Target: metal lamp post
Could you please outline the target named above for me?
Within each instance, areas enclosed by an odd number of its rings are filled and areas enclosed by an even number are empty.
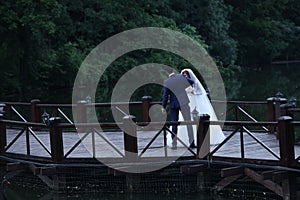
[[[49,125],[50,121],[49,122],[50,116],[45,110],[44,113],[42,115],[42,120],[44,124]]]
[[[199,113],[196,108],[197,107],[195,107],[192,112],[192,116],[194,121],[196,121],[199,117]]]
[[[297,101],[296,97],[291,97],[288,102],[288,104],[292,107],[296,107],[296,101]]]

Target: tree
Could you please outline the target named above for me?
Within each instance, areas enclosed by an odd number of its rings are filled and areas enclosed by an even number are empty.
[[[37,2],[29,0],[20,0],[14,1],[10,0],[2,3],[0,7],[0,12],[2,15],[0,21],[0,40],[1,50],[0,55],[1,63],[1,67],[4,71],[5,76],[0,87],[6,95],[12,95],[12,97],[22,99],[32,92],[34,86],[39,77],[38,70],[40,68],[39,61],[45,59],[49,46],[47,38],[55,32],[56,28],[55,24],[53,20],[59,16],[61,9],[60,4],[55,0]]]
[[[276,58],[286,54],[284,53],[295,40],[295,24],[283,15],[290,9],[289,4],[292,1],[286,0],[282,1],[270,0],[257,0],[255,1],[247,1],[243,2],[237,1],[227,1],[225,2],[233,7],[233,11],[231,16],[232,24],[231,29],[231,34],[238,42],[238,46],[239,54],[237,62],[241,65],[248,66],[259,66],[269,64]]]

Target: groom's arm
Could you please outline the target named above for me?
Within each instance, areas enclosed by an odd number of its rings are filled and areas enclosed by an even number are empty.
[[[170,90],[165,86],[164,87],[163,97],[162,104],[162,113],[165,114],[166,114],[166,109],[167,103],[169,99],[170,94]]]
[[[186,77],[187,80],[190,85],[193,85],[194,83],[194,81],[190,78]],[[187,87],[189,86],[188,84]]]
[[[168,88],[166,87],[164,87],[163,98],[162,102],[162,106],[165,110],[166,108],[166,107],[169,97],[169,93],[170,93]]]

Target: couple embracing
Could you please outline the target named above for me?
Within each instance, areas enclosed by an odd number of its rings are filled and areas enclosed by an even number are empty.
[[[167,69],[169,76],[164,82],[164,90],[162,104],[162,111],[165,115],[168,100],[170,100],[169,108],[170,110],[170,120],[175,122],[180,121],[191,121],[192,117],[191,109],[195,109],[201,114],[209,114],[211,120],[217,120],[216,115],[204,88],[191,69],[185,69],[181,71],[181,74],[176,74],[173,72],[173,68],[169,67]],[[196,147],[195,140],[196,142],[196,127],[191,125],[185,126],[172,126],[172,130],[173,134],[167,134],[167,141],[169,147],[170,145],[172,149],[177,149],[177,147],[185,147],[181,142],[177,143],[177,137],[188,146],[192,148]],[[219,125],[210,125],[210,144],[212,145],[217,144],[223,141],[225,137]]]

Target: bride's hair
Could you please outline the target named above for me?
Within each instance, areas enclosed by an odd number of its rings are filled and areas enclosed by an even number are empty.
[[[182,74],[186,74],[188,78],[191,78],[189,72],[186,70],[182,71]]]

